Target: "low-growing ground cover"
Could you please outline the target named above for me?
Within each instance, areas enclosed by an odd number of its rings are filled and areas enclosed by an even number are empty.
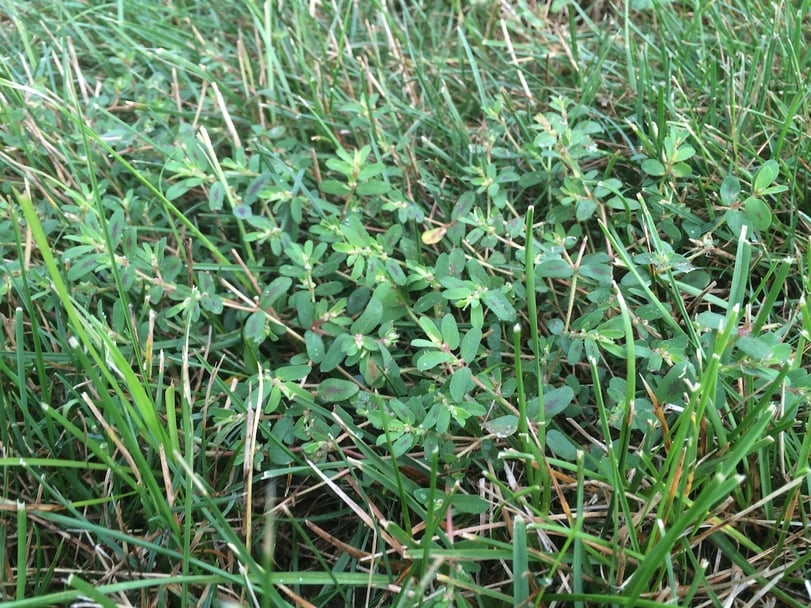
[[[0,598],[5,605],[492,606],[807,606],[811,600],[809,537],[809,277],[808,234],[810,2],[697,1],[537,2],[383,1],[57,2],[0,3],[0,253],[0,321]]]

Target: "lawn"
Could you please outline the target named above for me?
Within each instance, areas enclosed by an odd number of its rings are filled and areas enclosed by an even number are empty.
[[[5,606],[498,607],[808,607],[811,603],[811,398],[810,349],[811,0],[501,0],[128,1],[0,0],[0,602]]]

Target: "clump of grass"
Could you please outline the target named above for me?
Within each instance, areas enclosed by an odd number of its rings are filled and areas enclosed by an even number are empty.
[[[810,330],[805,201],[808,181],[806,3],[770,6],[745,0],[707,6],[640,2],[580,4],[271,3],[232,0],[216,5],[118,2],[114,9],[35,2],[5,9],[0,79],[2,314],[0,461],[0,596],[10,607],[60,603],[301,606],[663,605],[807,605],[808,408],[807,336]]]

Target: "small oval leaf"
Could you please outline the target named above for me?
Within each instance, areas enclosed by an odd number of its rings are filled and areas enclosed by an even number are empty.
[[[461,342],[460,351],[460,356],[465,363],[469,364],[476,358],[482,337],[482,332],[480,328],[472,327],[465,335]]]
[[[776,179],[779,174],[779,167],[777,161],[773,159],[769,159],[759,169],[754,179],[753,189],[756,194],[759,193],[766,188]]]
[[[283,295],[287,293],[292,285],[292,279],[289,277],[277,277],[263,291],[260,301],[260,305],[263,307],[272,307],[278,299]]]
[[[490,508],[490,504],[485,500],[479,496],[467,494],[457,494],[452,497],[451,502],[453,509],[461,513],[474,514],[478,514],[485,513]]]
[[[464,399],[472,383],[472,372],[469,367],[464,367],[457,370],[452,374],[449,384],[449,389],[452,399],[457,403],[461,403]]]
[[[641,169],[647,174],[651,176],[661,176],[665,175],[666,170],[663,164],[659,161],[655,159],[646,159],[642,164]]]
[[[321,335],[310,330],[305,331],[305,343],[307,354],[312,362],[318,364],[323,360],[325,353],[325,347]]]
[[[429,351],[422,354],[417,361],[417,367],[419,371],[427,371],[443,363],[449,362],[454,358],[452,354],[441,351]]]
[[[573,274],[573,270],[571,265],[563,259],[550,259],[542,262],[535,267],[535,275],[537,279],[550,278],[570,278]]]
[[[553,417],[566,409],[571,403],[574,397],[574,391],[568,386],[562,386],[545,392],[544,397],[544,409],[547,417]]]
[[[725,205],[730,206],[735,203],[741,191],[741,187],[739,179],[732,175],[727,175],[723,180],[720,190],[720,196],[721,202]]]
[[[311,371],[312,368],[308,365],[287,365],[289,366],[284,366],[277,369],[274,374],[277,379],[283,381],[299,381],[307,377]]]
[[[383,303],[377,297],[372,297],[369,301],[364,311],[355,321],[352,325],[350,331],[354,334],[369,334],[374,328],[378,326],[382,318],[383,312]]]
[[[506,295],[501,291],[496,289],[484,291],[482,299],[491,311],[502,321],[513,321],[516,317],[516,312]]]
[[[500,438],[505,438],[514,434],[518,427],[518,418],[514,415],[505,415],[488,421],[483,424],[486,431]]]
[[[754,197],[748,197],[744,204],[745,214],[755,228],[759,230],[766,230],[770,227],[772,220],[772,214],[767,204],[761,199]]]
[[[222,182],[217,181],[213,183],[209,191],[209,209],[213,211],[218,211],[222,209],[225,196],[225,188]]]
[[[430,229],[424,232],[421,237],[423,244],[428,245],[432,245],[440,242],[445,235],[447,231],[447,227],[441,226],[436,228]]]
[[[407,278],[400,264],[395,260],[390,258],[385,261],[386,270],[388,271],[389,275],[396,285],[403,286],[407,283]]]
[[[452,351],[458,348],[460,344],[460,337],[456,321],[452,314],[448,313],[442,318],[440,329],[441,329],[441,333],[445,343]]]
[[[554,429],[549,429],[546,435],[547,445],[551,451],[562,459],[571,462],[576,460],[578,448],[566,435]]]
[[[421,317],[418,321],[420,326],[431,341],[432,342],[437,345],[441,345],[443,342],[442,336],[440,331],[436,326],[432,319],[428,317]]]
[[[256,311],[249,316],[244,327],[244,334],[246,339],[258,345],[262,343],[266,338],[268,334],[267,323],[267,318],[264,311]]]
[[[359,387],[356,383],[341,379],[331,378],[320,383],[317,390],[318,395],[324,402],[333,403],[345,401],[355,395],[359,391]]]

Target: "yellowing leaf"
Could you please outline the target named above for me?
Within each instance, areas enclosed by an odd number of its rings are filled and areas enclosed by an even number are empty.
[[[421,239],[424,244],[428,245],[432,245],[437,243],[442,240],[445,235],[447,231],[447,226],[442,226],[425,231],[422,235]]]

